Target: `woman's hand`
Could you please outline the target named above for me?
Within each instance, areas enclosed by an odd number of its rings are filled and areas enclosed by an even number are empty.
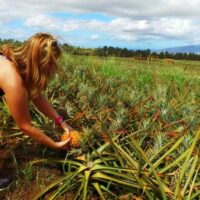
[[[69,144],[70,138],[68,138],[68,139],[64,141],[56,142],[56,149],[61,150],[65,150],[65,151],[69,149],[68,142]]]
[[[67,122],[63,121],[60,126],[61,126],[61,127],[64,131],[65,132],[69,134],[69,132],[75,130],[69,125],[65,123]]]

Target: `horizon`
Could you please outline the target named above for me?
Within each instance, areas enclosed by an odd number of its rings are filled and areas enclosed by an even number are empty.
[[[118,0],[111,0],[108,2],[105,0],[98,2],[92,2],[88,0],[59,0],[55,2],[51,0],[49,1],[45,0],[41,1],[26,0],[12,1],[0,0],[0,26],[1,30],[0,39],[12,39],[21,41],[25,40],[32,35],[38,32],[47,32],[54,35],[63,43],[67,43],[74,46],[78,46],[84,48],[95,48],[107,46],[117,47],[131,49],[148,49],[155,50],[200,44],[200,38],[199,34],[200,28],[199,18],[200,14],[198,8],[200,4],[200,0],[194,0],[192,3],[188,0],[183,3],[181,0],[170,0],[167,2],[160,0],[142,0],[139,2],[128,0],[125,3]]]
[[[62,45],[66,44],[71,46],[77,48],[93,49],[104,48],[105,46],[109,48],[109,47],[116,48],[121,48],[121,49],[125,48],[129,50],[134,51],[140,50],[142,51],[149,50],[147,49],[131,48],[124,47],[114,46],[109,46],[107,45],[95,47],[86,47],[71,45],[67,43],[61,43]],[[166,52],[169,48],[169,50],[173,50],[181,48],[196,47],[198,46],[200,49],[200,44],[195,44],[195,45],[179,46],[173,47],[169,47],[161,49],[148,49],[152,52],[156,52],[156,50],[158,54],[159,53],[163,51],[165,51]],[[14,40],[14,42],[24,42],[21,40],[19,40],[11,38],[4,39],[0,38],[0,40]],[[190,53],[189,51],[188,53]]]

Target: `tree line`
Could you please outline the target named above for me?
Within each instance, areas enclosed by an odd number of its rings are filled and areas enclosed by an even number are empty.
[[[90,55],[94,56],[111,57],[132,57],[139,60],[152,59],[164,59],[185,60],[193,60],[200,61],[200,56],[199,54],[191,53],[171,53],[166,51],[164,52],[154,52],[149,49],[143,50],[137,49],[139,50],[132,50],[130,49],[117,47],[107,46],[95,48],[86,48],[76,47],[65,43],[61,45],[64,52],[70,53],[74,55],[83,55],[87,56]],[[20,46],[23,42],[17,40],[11,39],[1,39],[0,37],[0,46],[4,44],[10,44],[14,46]]]
[[[11,39],[1,39],[0,37],[0,46],[1,46],[5,44],[9,44],[13,46],[19,46],[23,43],[22,42],[17,40]]]
[[[184,60],[191,60],[200,61],[200,56],[199,54],[191,53],[171,53],[166,51],[164,52],[156,52],[149,50],[151,49],[141,50],[133,50],[125,48],[121,48],[117,47],[107,46],[96,48],[85,48],[75,47],[67,44],[63,44],[63,49],[67,52],[69,52],[75,55],[92,55],[106,57],[133,57],[139,60],[155,59],[165,59]]]

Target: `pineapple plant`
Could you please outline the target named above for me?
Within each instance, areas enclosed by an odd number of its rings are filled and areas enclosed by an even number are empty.
[[[200,123],[198,111],[199,104],[195,105],[191,104],[191,99],[198,99],[199,87],[194,87],[191,91],[197,90],[191,97],[192,92],[187,92],[192,88],[184,87],[180,90],[176,82],[177,77],[173,76],[175,68],[172,72],[165,73],[165,66],[159,66],[161,71],[155,74],[148,66],[147,71],[141,70],[139,63],[133,63],[134,71],[126,74],[126,76],[119,76],[114,72],[118,66],[121,69],[124,65],[118,65],[118,60],[108,69],[112,69],[107,74],[99,68],[91,67],[91,62],[85,62],[81,57],[80,63],[68,65],[67,74],[68,83],[64,78],[60,83],[59,92],[64,94],[58,101],[70,114],[69,119],[71,126],[81,128],[86,127],[89,131],[88,138],[82,146],[77,155],[70,157],[67,151],[67,158],[55,162],[62,163],[68,173],[65,173],[62,178],[49,186],[49,190],[53,189],[52,195],[52,199],[57,199],[69,191],[77,191],[74,199],[89,199],[90,194],[98,195],[103,199],[108,199],[108,195],[113,196],[109,199],[115,199],[131,191],[134,198],[139,198],[141,194],[143,199],[180,199],[185,196],[188,199],[193,199],[199,195],[199,152],[198,148],[197,133],[193,134],[195,127]],[[60,139],[64,140],[71,138],[69,145],[76,148],[80,147],[79,133],[75,134],[73,130],[70,134],[64,133]],[[34,199],[38,199],[48,191],[45,190]],[[123,188],[123,193],[115,188]],[[184,128],[179,131],[179,126]],[[126,131],[126,134],[122,134],[122,131]],[[184,130],[189,130],[189,134]],[[84,131],[84,139],[86,135]],[[179,173],[179,177],[175,175]]]
[[[80,142],[81,136],[79,132],[77,131],[70,131],[69,133],[65,132],[61,135],[61,141],[64,141],[68,139],[69,138],[70,138],[70,142],[69,143],[70,147],[77,148],[81,147],[80,146]]]

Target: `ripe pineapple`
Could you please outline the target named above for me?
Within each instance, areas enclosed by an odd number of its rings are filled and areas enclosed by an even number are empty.
[[[80,146],[80,141],[81,137],[79,132],[77,131],[70,131],[70,132],[69,134],[65,132],[61,135],[61,141],[64,141],[68,139],[69,138],[70,138],[69,145],[74,148],[79,148]]]

